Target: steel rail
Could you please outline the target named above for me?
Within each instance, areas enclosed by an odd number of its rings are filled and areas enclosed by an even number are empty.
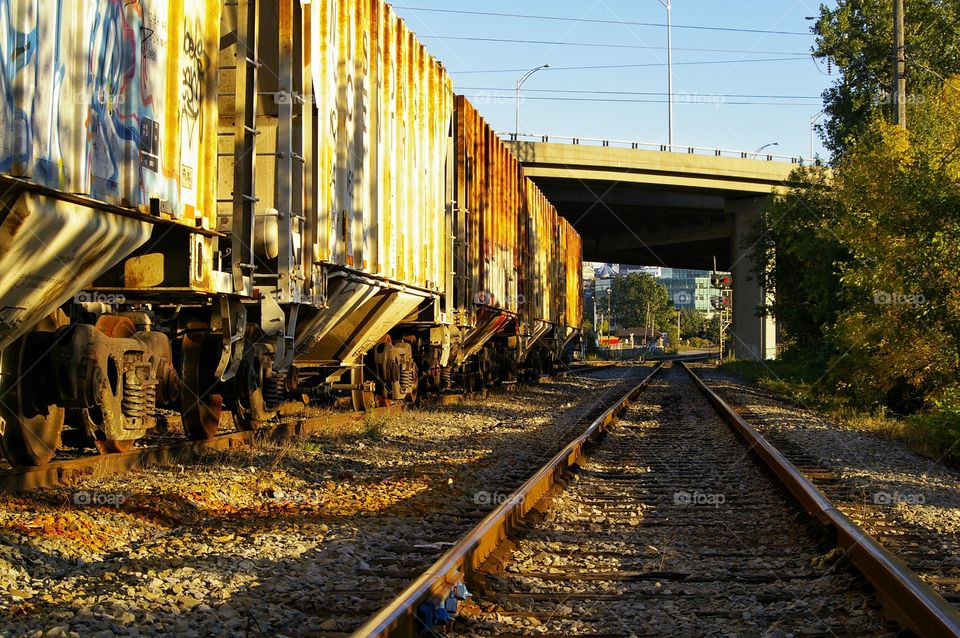
[[[464,583],[483,563],[532,509],[584,454],[585,447],[609,428],[661,369],[663,362],[658,362],[650,374],[601,415],[576,439],[570,443],[414,581],[395,599],[373,616],[352,634],[353,638],[395,635],[415,636],[419,634],[417,612],[421,604],[428,603],[440,606],[460,583]]]
[[[346,424],[363,419],[368,414],[382,415],[398,413],[403,410],[403,404],[398,403],[390,406],[378,408],[364,412],[336,413],[311,418],[297,418],[275,425],[254,430],[220,435],[206,440],[181,440],[170,443],[135,449],[124,453],[96,454],[73,459],[52,462],[41,466],[16,468],[0,471],[0,495],[9,494],[62,485],[72,485],[85,478],[121,474],[130,470],[147,466],[184,462],[205,452],[229,450],[285,440],[290,438],[309,434],[336,424]]]
[[[822,492],[754,428],[700,379],[688,365],[680,363],[699,388],[733,430],[765,464],[796,500],[807,512],[835,531],[838,545],[857,568],[876,589],[885,608],[895,619],[918,635],[924,637],[960,638],[960,612],[931,587],[925,583],[900,559],[889,551],[836,508]]]

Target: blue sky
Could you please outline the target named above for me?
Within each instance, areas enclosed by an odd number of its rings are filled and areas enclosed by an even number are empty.
[[[396,0],[395,10],[449,69],[456,92],[468,95],[496,130],[510,133],[514,127],[515,110],[514,85],[524,70],[548,63],[551,67],[626,65],[658,65],[627,68],[548,70],[537,72],[524,84],[520,130],[527,133],[604,138],[661,144],[667,142],[667,60],[665,27],[630,25],[624,22],[665,24],[666,10],[659,0],[516,1],[454,2],[447,0]],[[821,93],[835,78],[822,63],[815,63],[808,54],[815,40],[804,17],[818,15],[819,2],[812,0],[760,1],[672,0],[674,63],[674,144],[751,151],[774,141],[780,144],[766,152],[805,157],[810,154],[810,119],[822,109]],[[450,10],[566,17],[610,22],[596,23],[418,11],[412,7]],[[801,35],[689,29],[684,25],[794,32]],[[451,37],[542,41],[537,44],[446,39]],[[617,46],[568,46],[541,42],[587,43]],[[817,138],[813,152],[827,155]],[[719,49],[724,51],[697,51],[684,49]],[[709,61],[715,64],[684,64]]]

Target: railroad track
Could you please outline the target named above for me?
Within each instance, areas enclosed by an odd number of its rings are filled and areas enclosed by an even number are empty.
[[[789,429],[781,427],[785,417],[765,414],[761,403],[758,412],[746,406],[732,405],[737,414],[780,450],[795,467],[858,525],[899,557],[925,582],[932,586],[949,602],[960,610],[960,544],[955,534],[937,533],[909,518],[910,508],[902,509],[896,508],[897,500],[908,504],[922,497],[925,504],[948,508],[948,505],[928,503],[924,497],[915,493],[922,491],[922,486],[917,486],[903,494],[888,486],[870,485],[859,479],[849,466],[841,470],[809,450],[805,449],[789,436]],[[736,400],[756,404],[760,397],[749,398],[737,393]],[[923,462],[923,473],[927,474],[930,468],[929,463]],[[843,441],[833,440],[833,445],[844,448]],[[715,382],[704,380],[708,385],[715,389]],[[853,480],[843,474],[854,474]],[[727,390],[722,394],[729,395],[731,391]],[[717,390],[724,390],[723,383]]]
[[[666,368],[661,378],[648,377],[538,472],[398,596],[362,626],[353,636],[413,635],[426,629],[460,635],[788,635],[892,635],[899,629],[881,610],[921,636],[960,636],[960,616],[953,607],[844,516],[781,455],[681,365]],[[630,410],[629,405],[648,384],[644,409]],[[625,413],[622,428],[608,429],[616,418]],[[461,585],[474,591],[464,604]],[[601,440],[590,456],[584,452]]]

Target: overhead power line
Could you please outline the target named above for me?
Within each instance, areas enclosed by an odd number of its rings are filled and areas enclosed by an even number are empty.
[[[786,58],[769,58],[724,60],[680,62],[674,62],[673,66],[731,64],[756,63],[791,61],[806,61],[807,57],[788,57]],[[553,66],[543,69],[543,73],[565,70],[619,69],[624,68],[636,68],[659,67],[667,66],[667,63],[640,63],[638,64],[623,64],[580,66]],[[518,68],[514,69],[476,70],[452,71],[447,72],[453,74],[484,74],[507,73],[520,73],[530,70],[525,68]]]
[[[420,39],[450,40],[505,43],[533,45],[567,46],[628,49],[659,50],[667,50],[667,47],[642,45],[603,43],[574,42],[516,39],[484,37],[454,36],[420,35]],[[808,57],[810,52],[770,51],[760,51],[737,49],[691,48],[673,47],[673,51],[709,52],[766,55],[783,55]]]
[[[666,23],[657,23],[611,20],[579,18],[563,16],[536,15],[445,9],[394,5],[394,9],[401,9],[415,11],[470,15],[524,19],[603,24],[666,28]],[[812,32],[801,32],[725,27],[714,27],[699,25],[680,25],[674,24],[672,28],[713,31],[765,34],[803,36],[812,36]]]
[[[532,97],[526,96],[525,100],[540,101],[581,102],[630,103],[666,104],[669,100],[637,99],[591,98],[561,97],[561,96]],[[809,108],[810,104],[806,102],[781,102],[739,101],[725,100],[721,101],[687,100],[679,100],[675,99],[674,103],[678,105],[687,104],[718,105],[753,105],[776,106],[791,106]],[[515,95],[506,92],[495,96],[488,94],[465,94],[464,97],[478,102],[484,99],[489,99],[493,97],[507,99],[512,103]]]
[[[553,89],[532,89],[524,88],[524,93],[552,93],[575,94],[606,95],[666,96],[670,95],[665,92],[613,91],[603,90],[575,90]],[[733,94],[703,93],[693,93],[681,94],[681,97],[726,98],[780,99],[813,100],[821,100],[823,96],[775,95]],[[469,91],[499,91],[508,92],[516,90],[511,87],[457,87],[458,90]]]

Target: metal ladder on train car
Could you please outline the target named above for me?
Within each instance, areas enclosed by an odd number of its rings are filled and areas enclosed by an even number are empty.
[[[255,167],[256,139],[260,132],[256,127],[256,92],[258,71],[262,65],[257,55],[259,20],[256,0],[225,0],[224,9],[236,8],[237,17],[236,30],[221,36],[221,50],[235,43],[236,49],[234,66],[220,66],[221,70],[235,70],[235,89],[233,93],[220,93],[218,97],[233,97],[235,101],[235,123],[233,131],[219,132],[219,136],[232,136],[234,140],[234,150],[225,153],[218,151],[218,157],[235,157],[232,197],[218,198],[217,203],[232,203],[229,251],[234,291],[240,293],[246,289],[245,276],[252,280],[255,269],[254,244],[255,208],[258,201],[255,191]]]
[[[302,237],[304,230],[303,192],[305,167],[303,151],[303,124],[305,105],[303,94],[303,25],[302,6],[298,0],[278,0],[277,67],[274,72],[277,82],[277,93],[266,92],[258,94],[273,97],[276,104],[278,125],[275,150],[257,155],[273,157],[275,161],[274,184],[274,204],[278,213],[278,256],[275,280],[270,282],[279,303],[300,303],[304,276],[299,261],[300,254],[293,242],[295,237]],[[282,41],[286,34],[291,38],[290,42]],[[299,224],[299,231],[294,233],[294,224]],[[271,33],[270,44],[274,44]]]

